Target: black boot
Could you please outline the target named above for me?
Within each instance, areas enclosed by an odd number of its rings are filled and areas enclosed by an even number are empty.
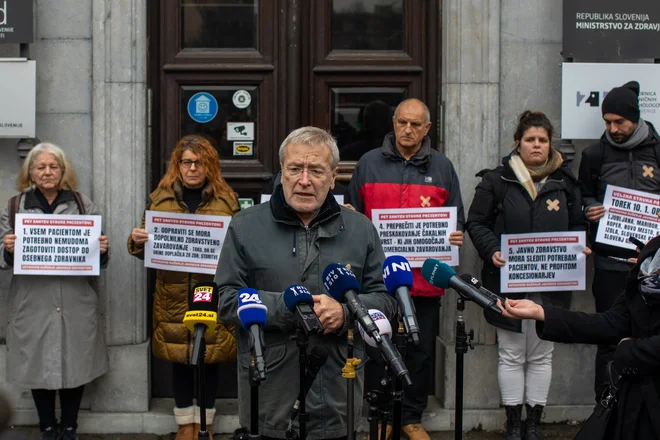
[[[544,407],[541,405],[536,405],[532,407],[528,404],[526,404],[526,417],[524,429],[524,438],[527,440],[541,440],[544,438],[540,428],[540,425]]]
[[[56,440],[58,439],[58,435],[57,426],[53,425],[50,425],[42,427],[40,435],[40,440]]]
[[[505,409],[507,418],[506,427],[505,440],[521,440],[522,423],[521,419],[522,413],[522,404],[514,406],[505,406]]]

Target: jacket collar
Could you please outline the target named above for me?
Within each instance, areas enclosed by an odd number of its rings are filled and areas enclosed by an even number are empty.
[[[152,192],[151,197],[153,203],[157,205],[168,199],[174,199],[179,202],[183,203],[183,186],[180,181],[176,181],[171,189],[169,188],[158,188]],[[211,184],[207,184],[202,191],[202,204],[207,203],[213,195],[213,188]]]
[[[276,222],[280,222],[294,226],[301,226],[302,224],[295,211],[291,206],[287,204],[284,195],[281,183],[275,187],[273,194],[269,202],[273,218]],[[328,220],[340,214],[341,209],[334,196],[329,192],[318,213],[310,223],[308,227],[311,228]]]
[[[431,141],[429,137],[425,136],[420,149],[408,162],[415,166],[422,167],[426,169],[431,158]],[[381,149],[383,155],[388,159],[395,161],[406,161],[396,147],[394,132],[390,132],[384,139]]]
[[[36,192],[39,191],[36,189],[32,189],[25,193],[24,209],[28,210],[31,209],[36,209],[45,210]],[[54,205],[53,208],[61,203],[76,202],[72,192],[68,190],[60,190]]]
[[[513,155],[513,152],[508,155],[502,158],[502,178],[506,180],[515,181],[517,182],[517,178],[513,170],[510,165],[511,156]],[[561,166],[551,174],[548,176],[548,180],[554,180],[563,181],[565,176],[568,169],[568,164],[564,156],[564,160]]]

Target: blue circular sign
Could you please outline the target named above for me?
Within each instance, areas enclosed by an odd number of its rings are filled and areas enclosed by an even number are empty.
[[[218,105],[216,99],[211,94],[204,92],[199,92],[192,96],[189,101],[187,107],[188,113],[193,120],[199,123],[207,123],[214,119],[218,112]]]

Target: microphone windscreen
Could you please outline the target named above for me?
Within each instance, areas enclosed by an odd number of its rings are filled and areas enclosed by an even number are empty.
[[[251,325],[256,324],[262,327],[266,324],[267,308],[262,302],[256,289],[250,288],[244,288],[239,290],[238,295],[238,308],[237,313],[243,327],[246,331]]]
[[[377,325],[380,335],[390,335],[391,337],[392,331],[391,324],[385,315],[380,311],[376,309],[369,309],[368,312],[375,324]],[[374,347],[378,346],[377,342],[367,333],[364,330],[362,326],[358,323],[358,328],[361,335],[363,339],[369,346]]]
[[[482,283],[476,278],[468,274],[462,274],[460,277],[462,280],[478,289],[482,287]]]
[[[219,299],[218,292],[218,287],[216,283],[212,282],[201,282],[195,284],[188,299],[188,311],[204,311],[217,312]]]
[[[330,263],[325,269],[323,273],[323,279],[324,285],[331,297],[337,301],[342,302],[345,292],[349,290],[353,290],[359,292],[360,288],[358,280],[350,270],[340,264],[334,263]]]
[[[453,276],[457,276],[455,270],[448,265],[435,259],[429,258],[424,262],[421,273],[424,279],[434,286],[447,289],[449,286],[449,281]]]
[[[305,303],[309,304],[313,306],[314,304],[314,300],[311,294],[308,289],[304,286],[297,284],[295,284],[290,286],[284,291],[283,296],[284,303],[288,310],[293,311],[298,304]]]
[[[398,287],[405,286],[411,289],[413,284],[413,274],[409,263],[406,258],[397,255],[386,258],[386,259],[383,265],[383,274],[384,282],[388,291],[393,295]]]

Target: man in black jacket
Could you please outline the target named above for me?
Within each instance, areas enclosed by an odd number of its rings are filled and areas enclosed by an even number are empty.
[[[605,215],[605,209],[602,204],[607,184],[654,193],[660,193],[660,153],[660,138],[652,124],[640,118],[639,101],[639,84],[634,80],[620,87],[613,88],[603,100],[601,108],[606,129],[600,141],[583,151],[579,172],[579,179],[582,191],[582,200],[587,218],[591,222],[590,229],[591,246],[595,253],[595,272],[592,288],[597,312],[604,312],[610,309],[618,296],[624,290],[626,277],[630,266],[607,258],[611,256],[626,258],[636,258],[636,252],[595,242],[599,220]],[[606,386],[607,378],[605,367],[608,361],[612,359],[614,351],[613,347],[600,345],[598,349],[596,360],[595,392],[597,401]]]

